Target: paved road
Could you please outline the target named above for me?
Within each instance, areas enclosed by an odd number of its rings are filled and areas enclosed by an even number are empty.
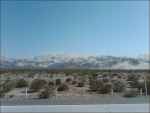
[[[66,113],[98,113],[102,112],[107,113],[105,112],[122,113],[120,112],[125,113],[129,112],[132,113],[149,113],[149,104],[104,104],[102,105],[34,105],[18,106],[1,106],[1,113],[63,113],[61,112]]]
[[[22,99],[24,98],[17,99],[19,98],[13,99],[1,99],[1,104],[5,106],[14,105],[76,105],[87,104],[85,105],[92,104],[137,104],[150,103],[150,97],[143,97],[126,98],[118,96],[93,96],[87,97],[87,96],[69,97],[65,96],[67,97],[56,97],[58,98],[54,97],[49,99]]]

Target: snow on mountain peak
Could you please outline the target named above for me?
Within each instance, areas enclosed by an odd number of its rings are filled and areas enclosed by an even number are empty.
[[[80,55],[75,55],[57,54],[53,54],[55,55],[49,54],[51,55],[39,56],[28,59],[14,59],[10,61],[11,60],[4,60],[1,64],[0,68],[17,68],[21,67],[26,68],[34,67],[35,68],[39,68],[44,67],[42,68],[59,69],[77,68],[80,69],[148,69],[149,66],[148,66],[150,62],[144,60],[140,58],[119,57],[111,56],[92,56],[84,55],[86,56]]]

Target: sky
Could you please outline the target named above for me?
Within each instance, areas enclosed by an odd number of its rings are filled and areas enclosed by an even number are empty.
[[[51,54],[67,54],[102,55],[125,56],[130,56],[132,57],[143,54],[148,53],[149,45],[149,28],[148,1],[43,1],[1,1],[1,48],[2,56],[14,58],[21,58],[37,56]]]

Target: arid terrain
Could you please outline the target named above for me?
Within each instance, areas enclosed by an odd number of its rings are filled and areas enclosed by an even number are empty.
[[[5,70],[1,71],[1,82],[0,86],[1,88],[0,92],[1,99],[4,103],[11,102],[17,104],[16,100],[19,101],[19,100],[28,103],[34,103],[34,104],[42,102],[43,104],[48,102],[54,104],[87,104],[94,103],[92,104],[101,103],[114,103],[112,102],[120,103],[120,99],[124,103],[129,102],[131,103],[136,100],[140,102],[145,102],[145,101],[150,93],[150,76],[148,70],[44,70],[40,69],[32,70],[18,69],[20,70]],[[49,102],[49,99],[53,100]],[[129,98],[128,100],[125,98]],[[131,98],[128,97],[135,97]]]

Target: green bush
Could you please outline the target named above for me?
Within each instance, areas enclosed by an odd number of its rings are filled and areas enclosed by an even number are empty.
[[[105,83],[101,83],[101,84],[98,88],[98,93],[102,94],[106,94],[111,92],[112,88],[112,84],[108,83],[103,84]]]
[[[56,78],[55,83],[57,86],[62,84],[62,83],[61,79],[57,79]]]
[[[105,77],[103,78],[103,82],[107,83],[108,81],[109,83],[109,79]]]
[[[64,83],[60,85],[57,89],[57,91],[65,91],[69,90],[69,86],[66,84]]]
[[[38,95],[39,98],[41,99],[48,98],[55,95],[55,91],[54,87],[45,86],[43,89],[41,89]]]
[[[8,96],[10,97],[8,98],[13,98],[15,96],[12,94]]]
[[[146,78],[147,90],[148,95],[150,95],[150,76],[147,76]]]
[[[18,79],[20,80],[17,80],[16,84],[16,88],[28,87],[26,86],[28,86],[28,82],[27,81],[23,79]]]
[[[4,97],[5,95],[5,91],[4,93],[3,89],[0,89],[0,97]]]
[[[91,77],[90,79],[89,77],[89,87],[90,91],[97,91],[98,87],[96,78],[95,77]]]
[[[46,85],[47,85],[47,81],[42,79],[34,79],[31,84],[30,86],[30,90],[34,91],[35,92],[39,91],[41,89]]]
[[[147,88],[147,94],[150,95],[150,80],[143,81],[142,83],[139,83],[138,87],[139,89],[142,89],[143,93],[145,93],[146,94],[146,88]],[[147,85],[145,86],[145,85]],[[146,87],[146,86],[148,86]]]
[[[16,85],[15,81],[14,81],[8,80],[10,81],[7,81],[3,84],[2,89],[4,93],[5,91],[5,93],[10,91],[16,87]]]
[[[123,92],[124,91],[126,86],[124,82],[123,84],[123,81],[115,80],[117,81],[114,81],[112,85],[113,85],[113,91],[116,92]]]
[[[77,85],[77,87],[84,87],[84,82],[79,82]]]
[[[72,82],[72,85],[76,85],[77,83],[76,79],[75,81],[74,79]]]
[[[136,90],[130,89],[132,90],[125,91],[123,95],[123,97],[135,97],[139,94],[138,93]]]
[[[5,93],[0,91],[0,98],[5,96]]]
[[[150,80],[148,81],[147,82],[147,92],[149,96],[150,94]]]
[[[4,97],[5,96],[4,87],[4,83],[0,82],[0,97]]]
[[[71,83],[72,81],[72,79],[71,78],[67,78],[65,81],[68,83]]]
[[[127,80],[129,83],[130,87],[135,88],[137,88],[138,84],[139,84],[138,79],[139,81],[139,77],[136,75],[132,74],[128,76]]]
[[[56,85],[55,84],[53,81],[49,81],[48,85],[50,86],[48,87],[52,87]]]

